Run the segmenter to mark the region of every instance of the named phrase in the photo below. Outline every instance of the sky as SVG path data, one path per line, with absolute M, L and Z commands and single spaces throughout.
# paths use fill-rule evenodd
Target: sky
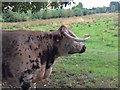
M 120 2 L 120 0 L 74 0 L 76 3 L 81 2 L 82 3 L 84 8 L 88 8 L 89 9 L 93 7 L 100 7 L 107 6 L 108 7 L 111 1 L 115 1 Z M 71 7 L 70 5 L 68 8 Z M 73 6 L 73 5 L 72 4 L 72 6 Z

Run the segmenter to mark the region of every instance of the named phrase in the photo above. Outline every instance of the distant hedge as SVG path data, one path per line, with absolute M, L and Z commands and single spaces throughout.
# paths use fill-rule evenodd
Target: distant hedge
M 9 22 L 18 22 L 30 20 L 40 19 L 44 19 L 57 18 L 62 18 L 63 16 L 63 18 L 75 16 L 79 16 L 83 15 L 94 14 L 92 13 L 88 13 L 88 11 L 86 12 L 83 10 L 75 9 L 71 10 L 73 9 L 59 9 L 55 10 L 41 10 L 35 13 L 33 13 L 29 10 L 28 9 L 27 13 L 22 12 L 24 13 L 14 12 L 10 10 L 9 10 L 6 12 L 2 13 L 2 16 L 0 17 L 0 21 Z
M 77 16 L 81 16 L 93 14 L 98 13 L 105 13 L 118 12 L 118 6 L 120 6 L 120 4 L 116 6 L 115 6 L 117 2 L 112 3 L 114 2 L 110 3 L 110 7 L 100 7 L 89 9 L 83 8 L 83 7 L 82 3 L 80 3 L 77 5 L 73 7 L 71 8 L 73 9 L 59 9 L 61 8 L 55 9 L 49 9 L 41 10 L 37 12 L 33 13 L 31 10 L 27 10 L 27 12 L 23 12 L 17 11 L 19 12 L 13 12 L 13 11 L 9 9 L 8 11 L 3 12 L 0 16 L 0 21 L 3 22 L 18 22 L 30 20 L 40 19 L 44 19 L 57 18 L 63 18 Z

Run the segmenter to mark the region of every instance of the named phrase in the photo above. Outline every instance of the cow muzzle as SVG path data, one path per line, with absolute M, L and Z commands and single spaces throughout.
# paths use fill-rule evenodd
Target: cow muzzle
M 86 51 L 86 47 L 87 46 L 83 45 L 81 51 L 80 49 L 80 53 L 82 53 Z
M 28 90 L 30 87 L 30 82 L 23 82 L 21 85 L 22 90 Z

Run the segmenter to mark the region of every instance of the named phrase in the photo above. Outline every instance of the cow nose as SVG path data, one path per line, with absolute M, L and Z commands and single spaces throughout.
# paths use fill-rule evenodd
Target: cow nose
M 83 47 L 84 51 L 86 48 L 85 44 Z
M 84 44 L 80 52 L 81 53 L 85 52 L 86 48 L 86 46 Z

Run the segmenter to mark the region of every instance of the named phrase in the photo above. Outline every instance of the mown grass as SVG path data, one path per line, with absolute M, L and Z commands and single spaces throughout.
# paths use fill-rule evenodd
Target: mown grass
M 83 54 L 82 55 L 78 54 L 72 54 L 74 55 L 60 57 L 56 60 L 56 64 L 54 66 L 52 74 L 50 78 L 47 82 L 47 86 L 45 87 L 52 87 L 50 88 L 56 87 L 61 88 L 59 87 L 80 88 L 84 88 L 88 87 L 95 88 L 113 88 L 118 87 L 118 33 L 117 26 L 115 23 L 117 22 L 116 15 L 110 16 L 108 14 L 107 18 L 105 15 L 99 15 L 95 17 L 92 16 L 92 22 L 84 22 L 70 23 L 69 25 L 74 33 L 80 38 L 82 38 L 86 35 L 90 35 L 91 37 L 92 38 L 85 42 L 84 42 L 87 47 L 87 51 Z M 34 26 L 27 28 L 24 29 L 29 30 L 46 30 L 57 29 L 59 25 L 58 26 L 52 25 L 53 26 L 46 25 L 48 26 Z M 15 27 L 12 28 L 7 28 L 13 30 L 19 29 Z M 39 86 L 38 84 L 38 87 L 42 87 L 46 88 L 43 86 Z

